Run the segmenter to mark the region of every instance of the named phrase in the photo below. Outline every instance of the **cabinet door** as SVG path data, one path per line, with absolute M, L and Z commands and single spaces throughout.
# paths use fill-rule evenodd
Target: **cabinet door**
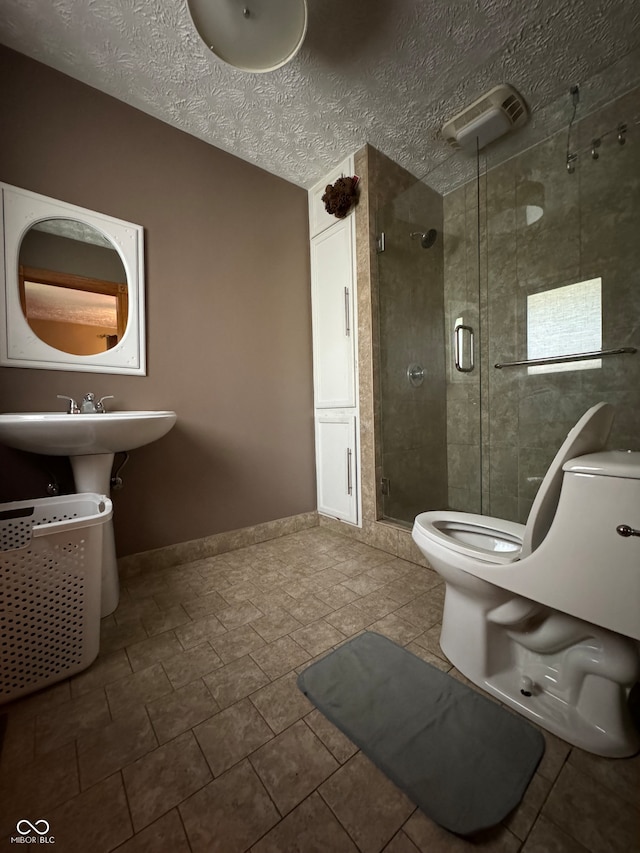
M 355 406 L 355 366 L 353 276 L 354 220 L 352 215 L 343 221 L 337 223 L 311 241 L 311 263 L 315 408 L 345 408 Z
M 316 447 L 318 498 L 318 512 L 353 523 L 358 523 L 358 509 L 356 479 L 356 416 L 346 415 L 321 415 L 316 416 Z

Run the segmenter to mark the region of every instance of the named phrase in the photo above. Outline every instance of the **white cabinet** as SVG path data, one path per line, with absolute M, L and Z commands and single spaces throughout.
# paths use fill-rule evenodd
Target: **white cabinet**
M 334 183 L 337 178 L 354 174 L 353 157 L 338 166 L 309 192 L 309 209 L 311 244 L 311 272 L 317 490 L 318 512 L 355 525 L 361 524 L 360 474 L 358 440 L 359 431 L 358 402 L 356 286 L 355 233 L 355 217 L 352 212 L 343 220 L 327 214 L 321 199 L 327 184 Z
M 355 415 L 341 415 L 320 413 L 316 417 L 316 458 L 318 493 L 318 511 L 336 518 L 352 522 L 357 522 L 358 512 L 356 473 L 357 446 L 356 421 Z
M 311 265 L 315 408 L 340 408 L 356 406 L 354 306 L 353 294 L 355 277 L 353 268 L 354 248 L 354 217 L 350 216 L 344 220 L 339 221 L 311 240 Z

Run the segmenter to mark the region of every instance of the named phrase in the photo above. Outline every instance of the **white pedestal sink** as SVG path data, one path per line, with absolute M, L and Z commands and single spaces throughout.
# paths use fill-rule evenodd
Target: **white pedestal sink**
M 166 434 L 176 422 L 176 413 L 171 411 L 129 411 L 94 414 L 66 414 L 57 412 L 0 414 L 0 443 L 20 450 L 49 455 L 64 455 L 70 457 L 77 492 L 94 492 L 110 496 L 110 479 L 114 454 L 121 451 L 128 451 L 157 440 Z M 117 608 L 119 596 L 119 584 L 112 522 L 105 523 L 102 571 L 102 593 L 101 616 L 109 615 Z

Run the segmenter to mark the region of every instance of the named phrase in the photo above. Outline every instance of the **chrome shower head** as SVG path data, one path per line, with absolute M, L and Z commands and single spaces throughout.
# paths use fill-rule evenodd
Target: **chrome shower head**
M 413 239 L 420 238 L 420 243 L 422 248 L 427 249 L 431 248 L 435 243 L 437 236 L 437 229 L 431 229 L 426 232 L 413 232 L 409 235 Z

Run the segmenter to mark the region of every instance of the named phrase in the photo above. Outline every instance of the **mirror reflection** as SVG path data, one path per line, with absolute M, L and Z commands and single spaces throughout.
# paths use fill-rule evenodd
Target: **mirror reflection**
M 128 318 L 128 293 L 126 272 L 118 252 L 107 237 L 92 225 L 72 219 L 52 218 L 37 222 L 28 230 L 20 244 L 18 276 L 21 308 L 30 328 L 43 342 L 60 351 L 77 355 L 94 355 L 111 349 L 123 338 Z

